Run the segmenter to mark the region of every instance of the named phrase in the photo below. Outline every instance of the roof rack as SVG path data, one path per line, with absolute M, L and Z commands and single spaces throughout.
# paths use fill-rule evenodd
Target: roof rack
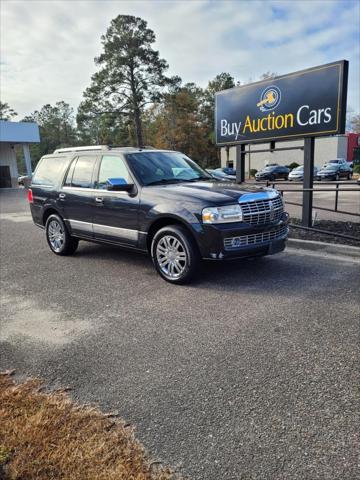
M 154 147 L 148 145 L 140 147 L 126 146 L 122 146 L 100 145 L 94 145 L 92 146 L 82 146 L 72 147 L 60 148 L 56 149 L 53 153 L 55 154 L 73 152 L 99 151 L 104 150 L 108 151 L 113 149 L 124 150 L 145 150 L 149 149 L 150 150 L 154 150 Z
M 61 148 L 57 149 L 53 152 L 54 154 L 71 152 L 84 151 L 91 151 L 108 150 L 111 148 L 110 147 L 106 145 L 95 145 L 91 146 L 83 146 L 73 147 Z

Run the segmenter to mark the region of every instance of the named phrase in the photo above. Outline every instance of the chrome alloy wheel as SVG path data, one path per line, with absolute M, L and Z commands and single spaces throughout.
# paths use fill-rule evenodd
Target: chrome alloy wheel
M 175 236 L 169 235 L 164 235 L 159 241 L 156 247 L 156 257 L 159 266 L 164 275 L 172 279 L 180 277 L 184 272 L 187 266 L 187 254 L 182 244 Z
M 65 240 L 65 234 L 63 228 L 59 222 L 57 220 L 53 219 L 54 220 L 51 220 L 48 226 L 48 230 L 47 232 L 49 241 L 53 250 L 58 253 L 59 252 L 60 252 L 64 244 Z

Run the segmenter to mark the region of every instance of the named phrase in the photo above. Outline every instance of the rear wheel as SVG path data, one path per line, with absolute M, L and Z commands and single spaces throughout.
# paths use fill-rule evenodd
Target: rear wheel
M 200 257 L 195 242 L 185 227 L 178 225 L 170 225 L 159 230 L 155 235 L 152 241 L 151 248 L 151 254 L 154 265 L 159 274 L 168 282 L 176 284 L 184 284 L 189 282 L 194 276 L 199 265 Z
M 78 246 L 79 241 L 70 235 L 63 220 L 60 216 L 56 214 L 52 214 L 47 219 L 45 228 L 46 232 L 46 236 L 48 244 L 53 253 L 64 256 L 65 255 L 72 255 L 76 250 Z
M 336 174 L 335 179 L 335 181 L 339 181 L 340 179 L 340 178 L 339 174 Z

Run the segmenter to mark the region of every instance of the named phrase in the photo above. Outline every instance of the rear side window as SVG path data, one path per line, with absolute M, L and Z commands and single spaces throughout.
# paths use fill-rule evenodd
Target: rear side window
M 96 157 L 90 156 L 79 156 L 76 162 L 73 173 L 71 183 L 71 187 L 88 188 L 92 188 L 92 179 L 93 171 L 96 159 Z
M 35 171 L 34 176 L 32 180 L 32 185 L 38 185 L 55 186 L 59 181 L 63 171 L 68 161 L 67 157 L 43 157 L 40 161 Z

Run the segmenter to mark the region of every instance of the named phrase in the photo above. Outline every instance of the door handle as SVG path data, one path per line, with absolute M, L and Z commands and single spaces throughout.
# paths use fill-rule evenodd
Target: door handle
M 95 200 L 97 203 L 103 203 L 103 198 L 101 197 L 96 197 Z
M 66 198 L 66 194 L 64 193 L 59 193 L 59 199 L 65 199 Z

